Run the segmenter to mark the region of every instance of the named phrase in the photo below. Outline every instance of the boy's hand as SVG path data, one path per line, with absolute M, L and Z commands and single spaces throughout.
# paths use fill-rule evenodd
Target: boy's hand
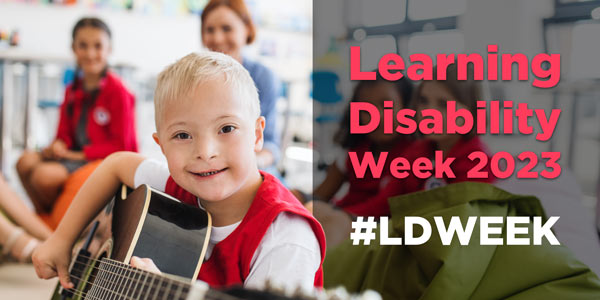
M 69 276 L 69 271 L 68 269 L 71 257 L 71 249 L 68 244 L 55 239 L 52 236 L 42 244 L 36 248 L 32 256 L 32 260 L 38 277 L 45 279 L 49 279 L 58 276 L 61 284 L 65 289 L 71 289 L 75 287 L 71 282 Z
M 152 273 L 161 274 L 161 272 L 153 262 L 152 259 L 148 258 L 141 258 L 134 256 L 131 258 L 130 265 L 133 267 L 141 269 Z

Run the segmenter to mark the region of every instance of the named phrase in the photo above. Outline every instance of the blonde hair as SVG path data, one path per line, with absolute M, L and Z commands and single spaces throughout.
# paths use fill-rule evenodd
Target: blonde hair
M 246 97 L 245 102 L 252 117 L 260 117 L 260 105 L 258 92 L 253 80 L 247 70 L 238 62 L 234 59 L 224 54 L 210 51 L 204 51 L 200 53 L 191 53 L 180 59 L 167 67 L 159 74 L 154 96 L 155 112 L 155 119 L 157 130 L 163 113 L 167 106 L 172 104 L 194 90 L 201 83 L 211 80 L 217 80 L 222 81 L 231 88 L 238 92 L 241 96 Z

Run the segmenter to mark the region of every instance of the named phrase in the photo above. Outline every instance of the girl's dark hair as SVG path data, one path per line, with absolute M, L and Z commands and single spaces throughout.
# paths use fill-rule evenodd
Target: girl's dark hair
M 91 27 L 95 28 L 100 29 L 107 33 L 107 34 L 110 40 L 111 36 L 112 38 L 110 29 L 106 23 L 100 19 L 95 17 L 84 17 L 77 22 L 73 28 L 72 33 L 72 39 L 75 40 L 76 34 L 79 29 L 86 27 Z
M 381 76 L 379 72 L 376 72 L 376 80 L 360 81 L 358 83 L 354 88 L 353 95 L 350 102 L 362 101 L 358 97 L 359 93 L 365 88 L 374 86 L 381 83 L 387 83 L 393 85 L 400 96 L 404 108 L 408 107 L 412 95 L 413 87 L 411 83 L 405 78 L 395 81 L 388 81 Z M 350 105 L 347 106 L 338 130 L 334 136 L 334 142 L 347 149 L 353 148 L 363 143 L 367 136 L 366 134 L 350 134 Z

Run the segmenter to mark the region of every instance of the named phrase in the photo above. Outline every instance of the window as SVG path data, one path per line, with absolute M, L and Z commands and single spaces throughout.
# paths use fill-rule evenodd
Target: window
M 408 54 L 419 53 L 427 54 L 435 60 L 436 53 L 459 53 L 463 52 L 464 46 L 464 38 L 463 33 L 455 30 L 447 30 L 445 31 L 438 31 L 426 33 L 416 33 L 410 36 L 408 43 Z
M 388 53 L 397 53 L 396 40 L 391 36 L 374 36 L 368 37 L 362 41 L 361 45 L 361 70 L 373 70 L 377 68 L 380 58 L 384 55 Z
M 459 15 L 465 12 L 466 6 L 466 0 L 446 0 L 442 1 L 436 0 L 411 0 L 408 4 L 408 17 L 412 20 L 418 20 L 431 19 Z
M 590 78 L 600 78 L 600 60 L 598 60 L 598 49 L 600 49 L 600 24 L 596 23 L 591 23 L 587 24 L 578 24 L 573 27 L 572 32 L 572 52 L 570 56 L 570 66 L 568 71 L 570 76 L 573 79 Z
M 401 23 L 405 21 L 406 17 L 406 4 L 405 0 L 370 0 L 361 2 L 362 6 L 361 17 L 363 25 L 368 27 L 373 26 L 377 26 Z

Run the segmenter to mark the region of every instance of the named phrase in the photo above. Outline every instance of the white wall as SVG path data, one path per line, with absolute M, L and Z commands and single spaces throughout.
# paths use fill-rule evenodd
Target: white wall
M 111 63 L 124 63 L 133 65 L 142 70 L 147 70 L 153 73 L 160 71 L 163 67 L 189 52 L 196 51 L 200 48 L 199 17 L 194 15 L 176 16 L 145 15 L 122 11 L 115 11 L 107 9 L 93 9 L 83 6 L 68 6 L 15 3 L 0 3 L 0 28 L 19 30 L 20 38 L 19 51 L 42 56 L 48 56 L 73 57 L 70 49 L 71 41 L 71 30 L 78 19 L 84 16 L 97 16 L 107 22 L 113 33 L 113 54 L 111 58 Z

